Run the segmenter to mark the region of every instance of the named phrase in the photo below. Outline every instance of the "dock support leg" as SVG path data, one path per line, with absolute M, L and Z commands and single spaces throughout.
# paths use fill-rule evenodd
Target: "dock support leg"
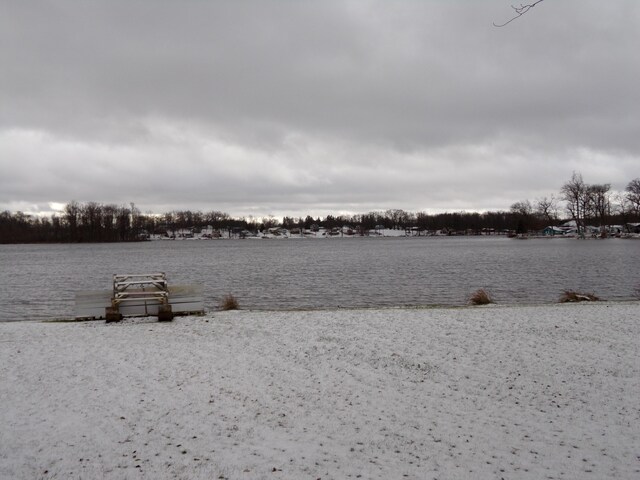
M 117 322 L 123 319 L 122 315 L 117 308 L 111 307 L 106 307 L 105 311 L 105 315 L 106 323 Z
M 160 305 L 158 312 L 158 322 L 172 321 L 174 316 L 172 312 L 172 308 L 171 305 L 167 304 L 168 305 Z

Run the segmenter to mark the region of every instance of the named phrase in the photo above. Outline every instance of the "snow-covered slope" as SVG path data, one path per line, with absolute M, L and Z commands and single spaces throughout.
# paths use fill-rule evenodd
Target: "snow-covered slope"
M 432 479 L 640 478 L 640 305 L 635 303 L 409 310 L 402 309 L 289 312 L 216 312 L 203 317 L 184 317 L 163 325 L 151 319 L 119 323 L 0 323 L 0 479 L 88 479 L 223 479 Z

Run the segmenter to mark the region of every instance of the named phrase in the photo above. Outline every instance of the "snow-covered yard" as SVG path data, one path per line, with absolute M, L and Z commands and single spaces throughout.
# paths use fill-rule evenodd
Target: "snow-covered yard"
M 103 322 L 69 323 L 0 323 L 0 477 L 4 479 L 170 479 L 449 479 L 640 478 L 640 303 L 545 306 L 279 312 L 215 312 L 203 317 L 183 317 L 162 325 L 148 318 L 107 325 Z

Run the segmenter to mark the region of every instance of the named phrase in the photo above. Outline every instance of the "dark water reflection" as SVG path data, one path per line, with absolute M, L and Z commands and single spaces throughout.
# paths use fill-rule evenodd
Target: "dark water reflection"
M 552 239 L 548 240 L 518 240 L 491 237 L 377 238 L 187 241 L 165 241 L 128 244 L 66 245 L 0 245 L 0 321 L 72 317 L 75 291 L 109 289 L 112 273 L 166 272 L 171 284 L 200 283 L 205 285 L 205 307 L 213 310 L 224 293 L 234 293 L 243 308 L 270 309 L 444 305 L 463 305 L 471 291 L 481 287 L 489 289 L 498 303 L 554 303 L 563 289 L 589 291 L 609 300 L 634 299 L 634 288 L 640 284 L 640 241 L 619 239 L 589 240 Z

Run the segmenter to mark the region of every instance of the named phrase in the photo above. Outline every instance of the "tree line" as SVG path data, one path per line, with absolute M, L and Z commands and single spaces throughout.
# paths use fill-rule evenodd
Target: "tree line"
M 262 218 L 246 217 L 237 218 L 223 212 L 214 210 L 207 212 L 184 210 L 171 211 L 163 214 L 143 213 L 132 203 L 127 205 L 69 202 L 61 213 L 48 216 L 38 216 L 6 211 L 0 213 L 0 243 L 69 243 L 138 241 L 151 234 L 170 236 L 182 231 L 198 232 L 207 227 L 228 233 L 241 231 L 260 232 L 277 227 L 289 229 L 339 228 L 347 226 L 362 234 L 378 228 L 466 234 L 499 233 L 509 232 L 522 233 L 539 231 L 548 226 L 573 219 L 579 232 L 584 234 L 587 224 L 600 227 L 604 236 L 606 225 L 623 225 L 640 221 L 640 178 L 633 179 L 622 193 L 613 192 L 609 184 L 586 184 L 580 173 L 574 173 L 571 179 L 564 184 L 557 196 L 545 197 L 534 201 L 526 200 L 515 202 L 509 210 L 483 212 L 456 212 L 433 214 L 392 209 L 361 214 L 318 217 L 284 217 L 281 221 L 272 216 Z

